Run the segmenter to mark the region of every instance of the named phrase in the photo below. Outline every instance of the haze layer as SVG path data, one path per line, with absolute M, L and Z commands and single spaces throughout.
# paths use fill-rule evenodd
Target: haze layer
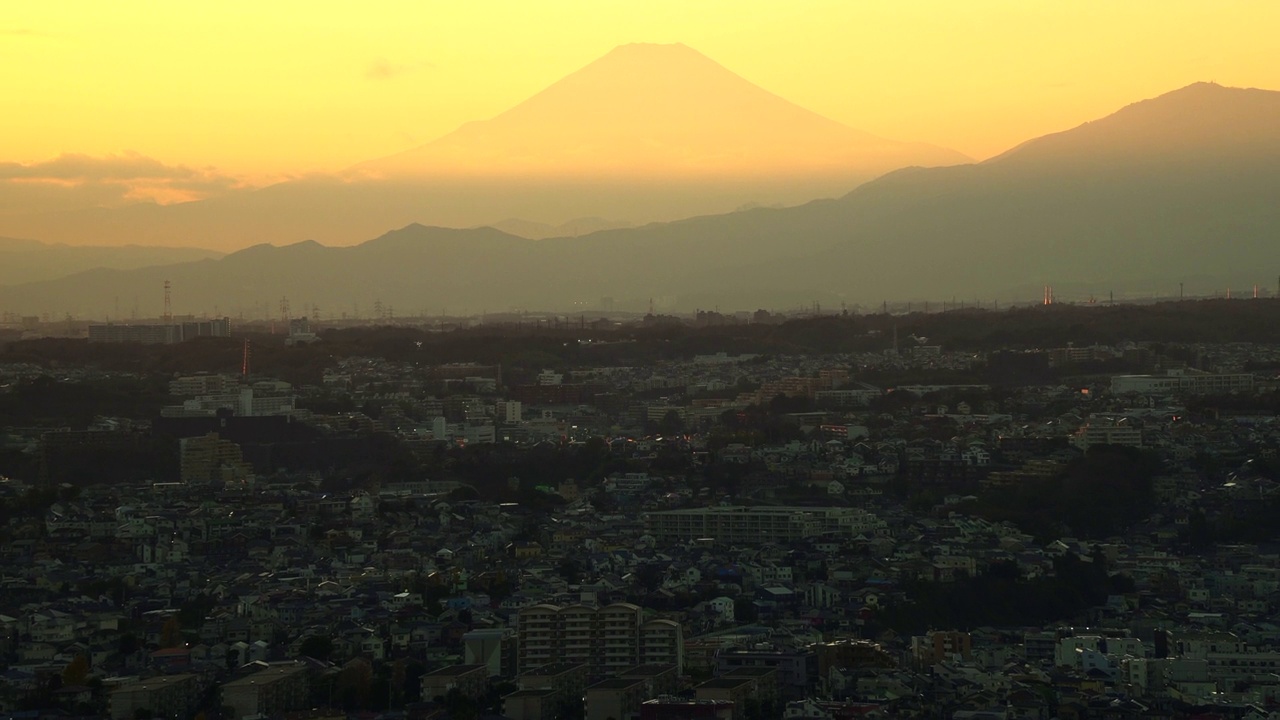
M 329 244 L 352 244 L 409 222 L 462 228 L 514 219 L 559 225 L 584 217 L 603 217 L 606 226 L 638 224 L 734 210 L 746 204 L 789 205 L 839 194 L 892 169 L 916 165 L 948 165 L 967 161 L 960 153 L 927 145 L 889 141 L 836 123 L 766 92 L 684 45 L 624 45 L 494 119 L 470 123 L 435 142 L 395 156 L 358 165 L 340 177 L 310 177 L 255 190 L 232 190 L 202 201 L 163 205 L 147 202 L 103 205 L 71 182 L 93 168 L 67 179 L 65 166 L 88 163 L 57 162 L 61 175 L 42 182 L 33 168 L 17 168 L 30 182 L 0 189 L 14 194 L 40 189 L 41 205 L 0 196 L 0 234 L 69 244 L 132 243 L 234 250 L 257 243 L 285 244 L 309 239 Z M 187 184 L 194 171 L 178 167 L 174 175 Z M 150 171 L 162 176 L 163 165 Z M 124 158 L 138 165 L 145 159 Z

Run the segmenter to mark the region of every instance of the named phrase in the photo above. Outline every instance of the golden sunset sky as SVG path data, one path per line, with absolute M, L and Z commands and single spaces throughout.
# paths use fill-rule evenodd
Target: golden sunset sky
M 492 117 L 625 42 L 685 43 L 769 91 L 847 125 L 894 139 L 935 143 L 982 160 L 1027 139 L 1100 117 L 1130 103 L 1200 81 L 1280 90 L 1280 3 L 1271 1 L 1125 0 L 1055 2 L 1026 0 L 780 2 L 741 0 L 558 0 L 369 2 L 110 2 L 7 2 L 0 31 L 0 162 L 30 164 L 70 153 L 101 157 L 126 152 L 257 181 L 315 172 L 330 172 L 434 140 L 468 121 Z

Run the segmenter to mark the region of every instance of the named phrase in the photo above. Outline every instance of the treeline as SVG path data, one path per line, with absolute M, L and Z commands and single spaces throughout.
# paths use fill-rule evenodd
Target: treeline
M 968 509 L 992 521 L 1009 521 L 1041 540 L 1072 535 L 1088 538 L 1101 538 L 1122 533 L 1134 524 L 1144 519 L 1153 511 L 1155 501 L 1153 481 L 1162 468 L 1158 457 L 1150 452 L 1126 446 L 1098 445 L 1090 447 L 1084 455 L 1069 462 L 1061 473 L 1043 478 L 1028 479 L 1003 492 L 986 492 Z
M 920 338 L 949 350 L 985 351 L 1118 343 L 1127 340 L 1171 343 L 1280 342 L 1280 299 L 1163 302 L 1147 305 L 1056 305 L 994 310 L 957 310 L 940 313 L 833 315 L 768 324 L 695 327 L 674 322 L 611 328 L 498 324 L 441 332 L 428 328 L 393 326 L 320 330 L 321 343 L 287 348 L 283 336 L 258 333 L 240 334 L 233 338 L 204 338 L 169 346 L 107 345 L 67 339 L 20 340 L 0 345 L 0 364 L 18 362 L 85 366 L 163 374 L 240 371 L 245 338 L 251 341 L 253 371 L 299 383 L 317 383 L 324 370 L 342 357 L 365 356 L 428 365 L 461 362 L 501 364 L 518 382 L 537 370 L 607 364 L 643 364 L 713 353 L 804 354 L 880 351 L 893 347 L 896 332 L 899 348 L 910 348 Z
M 1180 539 L 1193 549 L 1202 550 L 1224 544 L 1247 543 L 1273 543 L 1280 539 L 1280 528 L 1274 521 L 1280 514 L 1280 499 L 1270 497 L 1241 500 L 1234 506 L 1225 508 L 1209 517 L 1203 510 L 1197 510 L 1188 515 L 1188 524 L 1180 531 Z
M 78 429 L 90 424 L 96 416 L 120 416 L 134 418 L 148 418 L 157 416 L 161 408 L 170 402 L 165 376 L 95 378 L 91 380 L 70 382 L 60 381 L 51 374 L 15 383 L 7 392 L 0 392 L 0 416 L 5 424 L 12 426 L 62 424 Z
M 1020 626 L 1038 626 L 1071 620 L 1093 607 L 1104 603 L 1111 594 L 1131 592 L 1134 588 L 1132 580 L 1122 575 L 1111 575 L 1101 553 L 1095 553 L 1090 559 L 1083 559 L 1071 553 L 1053 560 L 1053 575 L 1027 579 L 1022 577 L 1016 561 L 1002 561 L 993 564 L 975 576 L 948 582 L 909 579 L 902 585 L 907 599 L 880 607 L 875 618 L 882 624 L 901 634 L 921 634 L 931 629 L 952 628 L 967 630 L 983 626 L 1007 627 Z

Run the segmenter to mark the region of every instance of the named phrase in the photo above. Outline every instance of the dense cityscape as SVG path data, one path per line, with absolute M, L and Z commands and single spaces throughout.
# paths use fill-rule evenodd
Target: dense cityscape
M 1280 2 L 646 0 L 642 2 L 173 2 L 7 2 L 0 24 L 0 612 L 0 720 L 1280 720 Z
M 1269 300 L 803 317 L 755 313 L 433 326 L 328 327 L 305 318 L 260 325 L 113 335 L 87 328 L 88 338 L 42 337 L 62 329 L 14 324 L 0 336 L 0 708 L 6 717 L 209 718 L 671 719 L 1002 718 L 1270 718 L 1280 694 L 1280 552 L 1273 527 L 1280 496 L 1276 414 L 1280 359 Z

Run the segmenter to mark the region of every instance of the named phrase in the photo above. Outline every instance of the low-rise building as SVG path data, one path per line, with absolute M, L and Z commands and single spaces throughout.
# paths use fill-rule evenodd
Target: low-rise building
M 445 696 L 452 690 L 457 690 L 462 696 L 472 699 L 479 699 L 486 693 L 490 676 L 488 666 L 480 664 L 444 666 L 421 677 L 421 696 L 425 701 Z
M 270 666 L 259 671 L 226 683 L 222 688 L 222 705 L 233 708 L 232 717 L 237 719 L 255 716 L 275 716 L 290 711 L 302 709 L 307 706 L 309 685 L 306 666 L 298 661 Z
M 638 716 L 642 704 L 649 696 L 645 679 L 613 678 L 595 684 L 585 689 L 584 720 L 616 720 Z
M 189 717 L 199 701 L 201 686 L 198 675 L 193 674 L 181 674 L 155 677 L 122 686 L 110 694 L 109 710 L 112 720 L 131 720 L 144 714 L 150 717 Z

